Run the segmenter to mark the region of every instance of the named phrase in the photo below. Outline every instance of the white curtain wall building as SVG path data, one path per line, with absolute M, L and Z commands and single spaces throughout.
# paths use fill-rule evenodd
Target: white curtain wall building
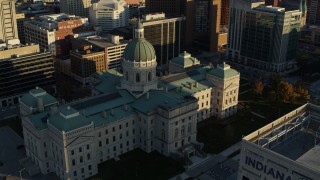
M 126 26 L 128 24 L 129 14 L 129 5 L 123 0 L 102 0 L 97 3 L 94 3 L 91 7 L 89 11 L 90 21 L 91 22 L 96 26 L 101 27 L 102 31 L 103 32 L 107 32 L 115 28 L 120 27 Z

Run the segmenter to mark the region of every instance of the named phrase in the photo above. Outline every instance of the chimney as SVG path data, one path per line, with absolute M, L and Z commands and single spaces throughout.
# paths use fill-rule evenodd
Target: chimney
M 126 103 L 124 106 L 124 110 L 127 111 L 128 111 L 128 105 Z
M 52 115 L 56 114 L 58 109 L 56 105 L 52 106 L 50 108 L 50 114 Z
M 146 95 L 146 96 L 149 101 L 150 96 L 148 91 Z
M 165 93 L 168 93 L 168 87 L 166 85 L 165 89 Z
M 198 88 L 198 82 L 196 80 L 195 84 L 195 88 Z
M 105 111 L 103 111 L 102 115 L 105 119 L 107 116 L 107 112 Z
M 40 112 L 44 111 L 43 97 L 42 99 L 42 97 L 38 97 L 37 100 L 37 106 Z

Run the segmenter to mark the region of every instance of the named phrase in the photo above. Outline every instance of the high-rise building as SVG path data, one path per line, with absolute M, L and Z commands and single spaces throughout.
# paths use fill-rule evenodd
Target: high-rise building
M 24 24 L 25 37 L 26 43 L 38 43 L 42 51 L 48 50 L 54 55 L 58 56 L 59 55 L 68 54 L 71 46 L 70 41 L 67 40 L 67 36 L 77 33 L 89 30 L 93 30 L 91 26 L 89 26 L 88 18 L 85 18 L 72 15 L 69 15 L 61 13 L 61 14 L 44 15 L 30 21 L 26 21 Z
M 309 14 L 307 18 L 309 24 L 314 25 L 320 25 L 320 0 L 308 0 L 307 3 L 308 10 L 308 14 Z
M 186 23 L 188 28 L 186 30 L 186 48 L 196 48 L 204 50 L 216 52 L 221 47 L 225 46 L 227 42 L 227 27 L 226 29 L 227 22 L 226 18 L 228 17 L 228 5 L 229 3 L 225 0 L 186 0 L 184 8 L 185 6 Z
M 185 25 L 185 18 L 184 16 L 173 18 L 166 18 L 166 15 L 163 13 L 159 13 L 157 14 L 148 14 L 143 16 L 141 23 L 143 24 L 145 31 L 145 37 L 154 47 L 156 51 L 157 61 L 159 67 L 167 68 L 169 64 L 169 60 L 177 56 L 184 51 L 185 31 L 186 26 Z M 137 21 L 132 21 L 133 27 L 137 24 Z
M 254 78 L 265 78 L 271 73 L 277 73 L 284 74 L 296 70 L 296 65 L 295 56 L 300 35 L 301 12 L 299 10 L 287 11 L 283 8 L 269 6 L 265 6 L 263 2 L 256 2 L 252 3 L 242 0 L 231 0 L 230 8 L 228 48 L 227 55 L 229 60 L 234 63 L 244 75 Z
M 265 5 L 270 5 L 276 7 L 278 7 L 279 1 L 280 0 L 265 0 Z M 281 1 L 280 2 L 281 4 Z
M 146 6 L 147 12 L 152 13 L 156 13 L 163 12 L 168 13 L 169 16 L 176 16 L 185 15 L 186 17 L 186 36 L 186 48 L 190 49 L 194 48 L 198 48 L 204 50 L 217 52 L 219 48 L 225 46 L 227 42 L 227 30 L 226 26 L 228 21 L 229 4 L 228 0 L 165 0 L 167 1 L 159 0 L 150 0 L 146 2 Z
M 90 18 L 90 22 L 95 26 L 97 26 L 101 28 L 103 33 L 105 33 L 115 28 L 127 26 L 128 25 L 129 13 L 129 5 L 123 0 L 117 1 L 119 0 L 102 0 L 98 2 L 93 4 L 90 8 L 89 12 Z
M 79 0 L 75 1 L 73 0 L 61 0 L 60 3 L 60 12 L 63 13 L 84 17 L 89 17 L 89 9 L 92 5 L 94 3 L 99 1 L 97 0 Z
M 9 39 L 13 39 L 18 38 L 18 34 L 16 18 L 15 3 L 15 1 L 9 0 L 0 0 L 0 7 L 1 11 L 0 16 L 0 41 L 1 39 L 4 43 L 5 42 Z
M 13 105 L 18 104 L 18 99 L 27 91 L 37 86 L 46 87 L 53 85 L 55 83 L 54 74 L 54 68 L 53 59 L 50 52 L 40 52 L 39 45 L 37 44 L 21 45 L 18 39 L 12 39 L 4 43 L 0 44 L 0 107 L 12 106 Z
M 158 13 L 164 13 L 169 17 L 176 16 L 180 16 L 184 14 L 184 4 L 186 0 L 146 0 L 145 3 L 146 8 L 146 12 L 147 14 Z
M 220 15 L 221 13 L 220 18 L 221 18 L 220 23 L 221 26 L 228 26 L 229 9 L 229 0 L 221 0 L 221 11 Z
M 24 21 L 26 21 L 25 14 L 23 13 L 17 13 L 16 16 L 17 25 L 18 33 L 18 37 L 21 43 L 24 44 L 25 44 L 24 28 Z

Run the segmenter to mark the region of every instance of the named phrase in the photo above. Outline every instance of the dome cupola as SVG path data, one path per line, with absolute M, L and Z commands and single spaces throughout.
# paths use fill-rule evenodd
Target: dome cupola
M 154 90 L 158 89 L 157 85 L 158 83 L 158 79 L 156 75 L 156 66 L 157 66 L 155 50 L 151 43 L 148 42 L 144 37 L 144 28 L 142 24 L 139 19 L 134 31 L 134 36 L 133 40 L 128 43 L 125 49 L 122 63 L 122 67 L 124 76 L 122 77 L 121 84 L 121 89 L 126 89 L 130 92 L 136 97 L 139 97 L 150 90 Z
M 134 62 L 146 62 L 151 61 L 156 59 L 156 56 L 154 48 L 151 43 L 148 42 L 144 37 L 144 29 L 142 24 L 139 20 L 135 29 L 134 34 L 134 39 L 128 43 L 124 51 L 124 60 Z

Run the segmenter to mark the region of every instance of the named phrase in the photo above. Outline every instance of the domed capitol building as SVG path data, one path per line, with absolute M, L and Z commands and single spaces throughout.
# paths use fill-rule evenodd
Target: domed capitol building
M 134 38 L 126 47 L 122 63 L 122 72 L 111 70 L 101 75 L 101 79 L 95 86 L 92 91 L 93 96 L 65 104 L 61 103 L 55 98 L 39 87 L 31 90 L 20 98 L 20 110 L 27 157 L 25 161 L 33 162 L 35 168 L 26 168 L 30 175 L 40 171 L 43 175 L 52 172 L 62 179 L 69 179 L 76 180 L 88 178 L 98 173 L 98 164 L 111 159 L 134 149 L 139 148 L 146 152 L 157 151 L 166 156 L 174 154 L 188 157 L 196 154 L 197 148 L 197 123 L 211 117 L 222 119 L 230 116 L 237 112 L 238 97 L 240 74 L 225 64 L 220 64 L 216 67 L 206 66 L 200 66 L 199 61 L 186 52 L 170 61 L 169 74 L 161 77 L 156 77 L 156 57 L 154 48 L 144 37 L 144 28 L 139 22 L 134 32 Z M 189 151 L 184 151 L 187 147 Z

